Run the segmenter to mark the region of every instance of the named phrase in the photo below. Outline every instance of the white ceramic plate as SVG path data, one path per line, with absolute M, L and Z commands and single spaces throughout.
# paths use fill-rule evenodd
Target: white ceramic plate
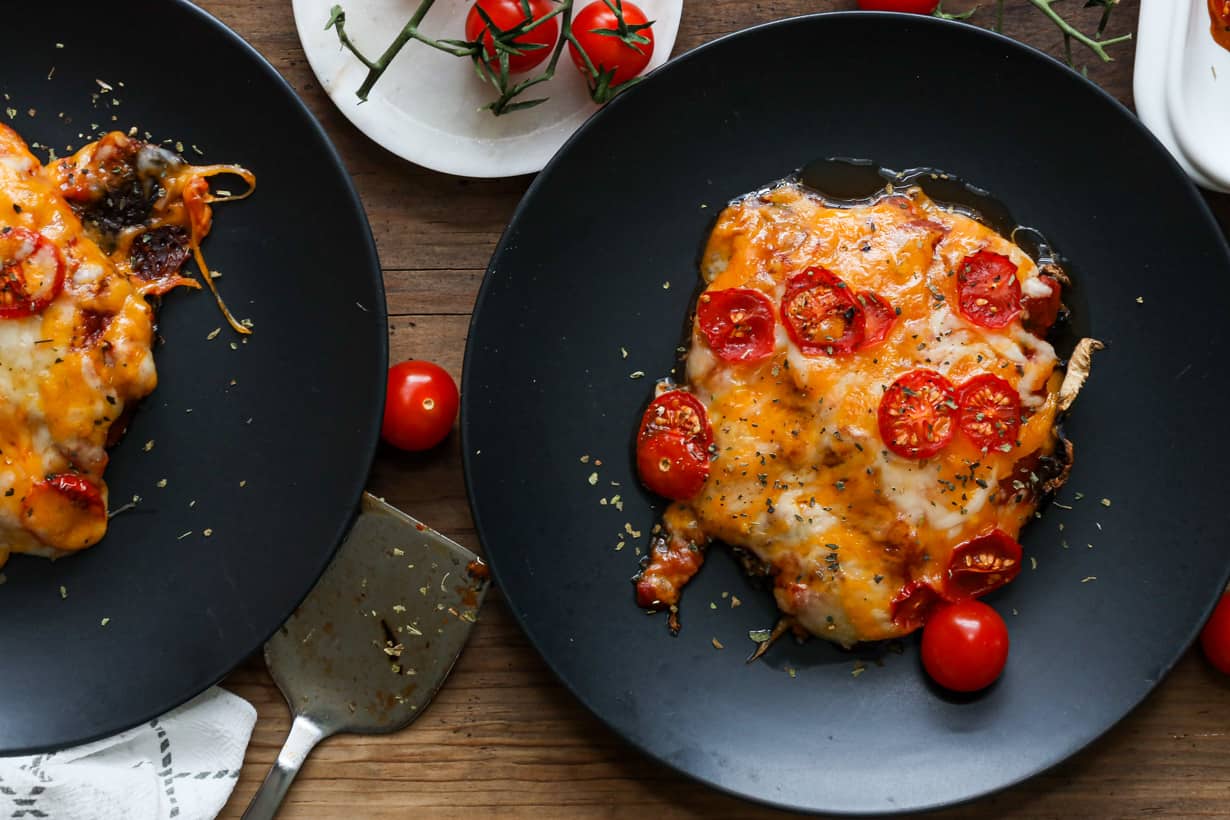
M 417 0 L 294 0 L 293 7 L 298 34 L 312 69 L 327 94 L 347 118 L 366 135 L 398 156 L 434 170 L 469 177 L 505 177 L 539 171 L 576 128 L 597 109 L 567 54 L 561 55 L 555 78 L 528 91 L 521 99 L 547 96 L 549 101 L 537 107 L 496 117 L 481 107 L 496 96 L 495 89 L 478 77 L 469 58 L 458 58 L 414 41 L 406 46 L 373 88 L 365 104 L 354 95 L 367 71 L 350 52 L 340 47 L 336 32 L 324 29 L 332 6 L 339 1 L 347 11 L 346 32 L 369 59 L 382 53 L 420 4 Z M 654 24 L 655 47 L 649 70 L 665 63 L 673 47 L 682 10 L 682 0 L 636 0 Z M 472 3 L 467 0 L 438 0 L 419 28 L 431 38 L 464 39 L 464 19 Z M 575 12 L 588 5 L 587 0 L 576 0 Z
M 1142 120 L 1166 146 L 1196 183 L 1211 190 L 1230 192 L 1230 67 L 1230 53 L 1212 39 L 1206 0 L 1142 0 L 1139 21 L 1137 50 L 1134 74 L 1134 92 L 1137 110 Z

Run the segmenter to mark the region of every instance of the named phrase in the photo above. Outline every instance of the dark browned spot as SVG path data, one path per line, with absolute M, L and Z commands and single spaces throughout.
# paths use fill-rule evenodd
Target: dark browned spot
M 177 226 L 163 226 L 143 233 L 133 242 L 130 254 L 130 262 L 134 274 L 145 281 L 154 282 L 165 281 L 179 275 L 180 270 L 190 255 L 189 236 L 187 231 Z

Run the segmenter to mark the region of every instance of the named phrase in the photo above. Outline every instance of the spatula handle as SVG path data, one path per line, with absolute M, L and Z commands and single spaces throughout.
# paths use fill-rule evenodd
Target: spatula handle
M 256 793 L 241 820 L 270 820 L 274 817 L 300 768 L 309 753 L 325 735 L 321 728 L 312 720 L 304 716 L 296 716 L 288 736 L 273 767 Z

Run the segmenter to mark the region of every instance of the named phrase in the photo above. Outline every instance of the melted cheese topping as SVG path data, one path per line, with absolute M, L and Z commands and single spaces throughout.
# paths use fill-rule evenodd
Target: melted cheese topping
M 44 169 L 16 132 L 0 124 L 0 233 L 22 228 L 45 238 L 16 249 L 20 257 L 53 270 L 55 250 L 64 260 L 64 288 L 40 312 L 19 318 L 0 318 L 0 567 L 12 552 L 54 556 L 92 546 L 105 535 L 107 489 L 103 478 L 112 426 L 156 387 L 157 375 L 152 354 L 153 314 L 145 294 L 160 294 L 180 285 L 200 286 L 179 274 L 182 264 L 194 253 L 200 265 L 199 241 L 210 231 L 210 203 L 236 197 L 212 195 L 205 178 L 218 173 L 236 174 L 252 185 L 252 174 L 234 166 L 193 167 L 171 152 L 114 132 Z M 73 492 L 80 487 L 99 492 L 100 499 Z M 247 331 L 222 308 L 239 333 Z
M 874 290 L 900 311 L 885 342 L 846 355 L 804 356 L 778 321 L 775 354 L 759 364 L 731 364 L 714 357 L 699 326 L 694 326 L 687 362 L 687 386 L 707 406 L 717 453 L 702 493 L 668 513 L 666 526 L 679 521 L 711 538 L 751 551 L 772 569 L 778 606 L 809 632 L 843 644 L 896 637 L 907 631 L 891 620 L 890 601 L 908 581 L 919 579 L 940 587 L 953 547 L 996 526 L 1014 537 L 1034 511 L 1036 502 L 999 490 L 1022 455 L 1055 450 L 1058 377 L 1055 350 L 1014 322 L 998 331 L 971 323 L 957 312 L 956 268 L 965 257 L 985 248 L 1013 260 L 1024 295 L 1049 293 L 1033 261 L 1014 244 L 973 219 L 941 209 L 916 189 L 858 207 L 832 207 L 789 184 L 730 205 L 719 217 L 701 261 L 708 290 L 754 287 L 779 306 L 788 277 L 812 266 L 830 269 L 852 288 Z M 881 439 L 877 414 L 882 395 L 897 378 L 918 367 L 939 371 L 957 385 L 978 374 L 993 373 L 1017 387 L 1026 419 L 1011 452 L 982 452 L 959 433 L 937 456 L 921 461 L 890 453 Z

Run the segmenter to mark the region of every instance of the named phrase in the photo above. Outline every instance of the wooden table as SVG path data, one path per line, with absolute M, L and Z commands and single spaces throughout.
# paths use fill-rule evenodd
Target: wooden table
M 305 766 L 281 816 L 288 818 L 442 818 L 489 816 L 538 818 L 691 817 L 761 818 L 786 815 L 713 792 L 645 759 L 591 716 L 560 686 L 515 625 L 497 589 L 489 598 L 467 650 L 435 703 L 407 732 L 385 737 L 339 737 L 323 743 Z M 459 377 L 469 316 L 486 263 L 530 178 L 482 182 L 446 176 L 403 162 L 364 138 L 335 110 L 315 81 L 296 37 L 289 2 L 255 3 L 248 0 L 200 0 L 202 5 L 247 39 L 277 67 L 323 123 L 355 178 L 379 247 L 388 295 L 392 359 L 416 357 L 437 361 Z M 1025 817 L 1230 816 L 1230 681 L 1210 671 L 1196 652 L 1189 652 L 1171 675 L 1137 711 L 1074 759 L 1014 789 L 941 815 L 943 817 Z M 380 451 L 370 488 L 474 550 L 479 550 L 466 501 L 456 437 L 449 444 L 426 456 Z M 289 727 L 288 710 L 257 656 L 230 675 L 225 685 L 257 706 L 259 718 L 241 777 L 223 816 L 238 818 L 276 755 Z M 854 7 L 854 0 L 687 0 L 675 54 L 744 26 L 801 13 Z M 1063 44 L 1057 30 L 1024 0 L 1009 0 L 1005 32 L 1058 55 Z M 1104 66 L 1076 51 L 1092 78 L 1130 106 L 1133 46 L 1114 46 L 1115 62 Z M 1134 31 L 1138 2 L 1124 0 L 1112 19 L 1112 33 Z M 1208 197 L 1224 226 L 1230 227 L 1230 197 Z M 984 9 L 975 19 L 989 25 L 991 12 Z M 1064 0 L 1068 11 L 1084 3 Z

